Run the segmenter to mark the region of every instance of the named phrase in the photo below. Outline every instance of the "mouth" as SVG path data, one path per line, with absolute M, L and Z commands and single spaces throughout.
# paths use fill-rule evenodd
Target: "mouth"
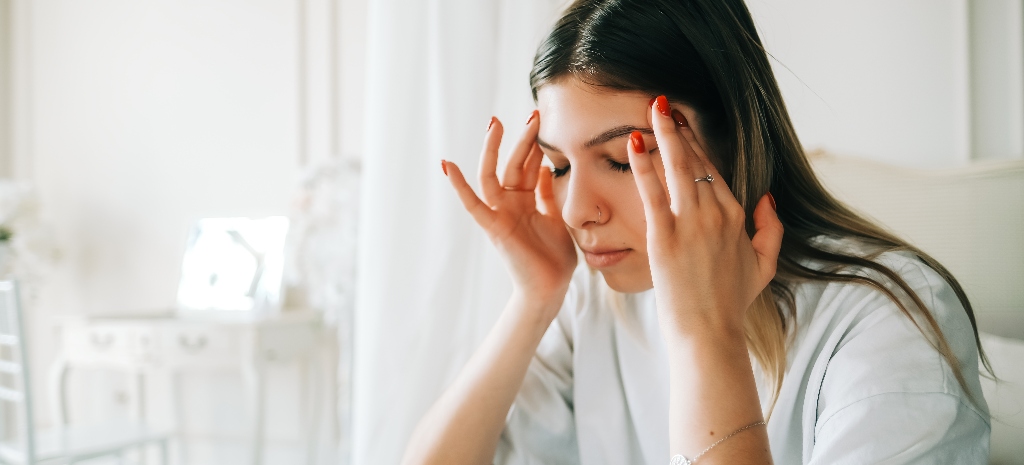
M 622 261 L 628 254 L 632 252 L 632 249 L 597 249 L 593 250 L 581 249 L 584 254 L 586 262 L 593 268 L 605 268 L 613 266 Z

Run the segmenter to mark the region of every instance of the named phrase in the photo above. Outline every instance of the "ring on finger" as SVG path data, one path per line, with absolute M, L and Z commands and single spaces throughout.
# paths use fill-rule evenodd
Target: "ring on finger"
M 695 179 L 695 182 L 700 182 L 705 181 L 709 183 L 711 183 L 714 179 L 713 175 L 709 174 L 705 177 Z

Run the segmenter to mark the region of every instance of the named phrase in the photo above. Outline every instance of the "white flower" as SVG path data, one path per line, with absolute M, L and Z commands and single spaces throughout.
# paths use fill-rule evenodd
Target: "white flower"
M 14 275 L 23 280 L 27 280 L 40 277 L 57 261 L 58 255 L 52 230 L 38 220 L 38 207 L 32 187 L 27 183 L 0 179 L 0 246 L 5 250 L 0 255 L 0 275 Z

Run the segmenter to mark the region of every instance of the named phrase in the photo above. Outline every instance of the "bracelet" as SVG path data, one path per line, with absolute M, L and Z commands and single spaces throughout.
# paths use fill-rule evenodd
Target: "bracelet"
M 722 438 L 705 449 L 696 455 L 691 459 L 689 459 L 680 454 L 675 455 L 671 458 L 670 465 L 691 465 L 699 458 L 717 445 L 739 433 L 748 429 L 761 425 L 766 425 L 766 422 L 762 420 L 743 427 Z

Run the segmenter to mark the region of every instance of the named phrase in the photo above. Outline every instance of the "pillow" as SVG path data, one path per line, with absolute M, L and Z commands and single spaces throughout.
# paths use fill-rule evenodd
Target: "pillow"
M 981 343 L 991 363 L 998 381 L 994 381 L 983 376 L 981 380 L 983 392 L 991 412 L 992 421 L 990 465 L 1019 464 L 1024 456 L 1024 403 L 1024 340 L 996 336 L 981 332 Z

